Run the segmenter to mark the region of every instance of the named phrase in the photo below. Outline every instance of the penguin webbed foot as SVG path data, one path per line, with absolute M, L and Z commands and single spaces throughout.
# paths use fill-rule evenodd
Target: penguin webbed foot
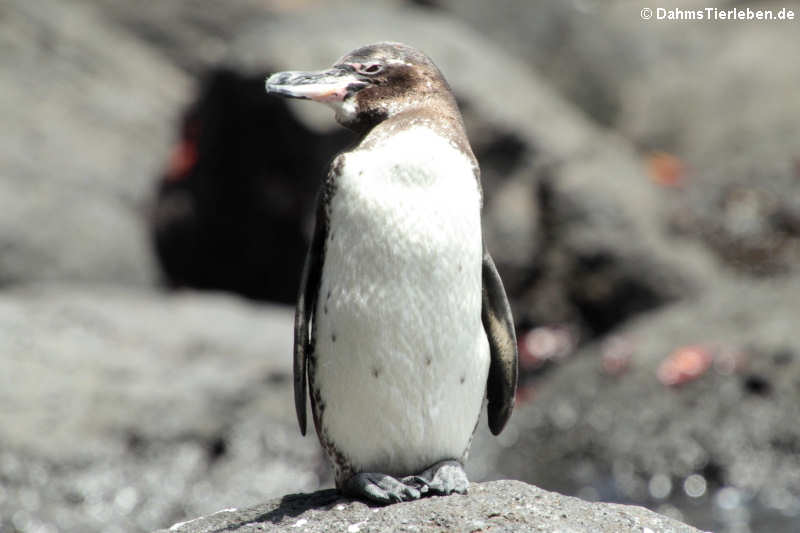
M 468 490 L 469 481 L 461 463 L 455 460 L 444 460 L 433 465 L 421 473 L 415 476 L 410 476 L 403 479 L 403 483 L 417 487 L 421 493 L 427 493 L 431 495 L 448 495 L 452 493 L 466 494 Z
M 354 475 L 345 482 L 341 489 L 344 494 L 352 497 L 366 499 L 381 504 L 388 504 L 419 499 L 427 489 L 422 489 L 414 484 L 406 484 L 404 481 L 414 476 L 400 480 L 388 475 L 379 473 L 360 473 Z
M 344 494 L 351 497 L 364 499 L 381 504 L 388 504 L 416 500 L 427 495 L 434 495 L 445 496 L 453 493 L 466 494 L 468 490 L 469 481 L 461 463 L 455 460 L 444 460 L 433 465 L 419 474 L 398 479 L 382 473 L 360 473 L 354 475 L 344 483 L 341 489 Z

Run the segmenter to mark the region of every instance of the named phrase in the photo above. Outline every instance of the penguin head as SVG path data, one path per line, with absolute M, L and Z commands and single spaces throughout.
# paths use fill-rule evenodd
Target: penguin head
M 358 48 L 339 59 L 330 69 L 312 72 L 290 71 L 275 73 L 266 80 L 267 93 L 322 102 L 335 108 L 337 122 L 356 131 L 367 131 L 387 118 L 414 109 L 431 106 L 454 108 L 456 104 L 449 86 L 437 67 L 424 53 L 408 45 L 390 42 L 382 42 Z

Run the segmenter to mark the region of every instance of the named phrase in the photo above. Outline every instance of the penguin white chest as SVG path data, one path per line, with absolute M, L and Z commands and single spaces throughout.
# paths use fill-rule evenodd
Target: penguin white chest
M 484 398 L 489 362 L 488 342 L 481 322 L 482 248 L 479 189 L 469 159 L 446 139 L 422 126 L 400 131 L 370 149 L 346 153 L 329 207 L 329 230 L 314 323 L 315 351 L 311 386 L 317 390 L 324 436 L 357 472 L 374 471 L 397 475 L 415 473 L 443 459 L 462 459 L 468 448 Z

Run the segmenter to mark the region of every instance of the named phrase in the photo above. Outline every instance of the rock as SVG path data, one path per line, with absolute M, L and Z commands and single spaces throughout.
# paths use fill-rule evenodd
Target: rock
M 0 151 L 0 286 L 35 280 L 88 280 L 139 285 L 153 284 L 156 274 L 145 227 L 141 224 L 152 177 L 166 156 L 171 134 L 170 124 L 188 88 L 186 77 L 151 51 L 83 5 L 46 0 L 42 2 L 11 1 L 3 4 L 0 81 L 4 89 L 0 104 L 6 132 Z
M 424 498 L 417 501 L 373 508 L 361 502 L 344 499 L 333 489 L 309 494 L 293 494 L 245 510 L 225 509 L 212 515 L 176 524 L 159 532 L 190 533 L 209 533 L 213 531 L 284 531 L 290 528 L 309 533 L 334 531 L 367 532 L 410 531 L 418 532 L 461 531 L 491 531 L 637 532 L 686 533 L 699 531 L 689 526 L 639 507 L 600 503 L 592 503 L 550 492 L 516 481 L 498 481 L 471 485 L 469 494 Z
M 163 58 L 199 80 L 210 70 L 215 69 L 224 58 L 230 43 L 241 29 L 249 24 L 252 19 L 269 15 L 277 10 L 294 8 L 288 4 L 283 5 L 259 0 L 242 0 L 226 5 L 221 3 L 205 0 L 194 3 L 174 2 L 155 3 L 144 9 L 123 0 L 80 0 L 102 14 L 109 24 L 116 25 L 137 38 L 142 45 L 150 48 Z
M 553 0 L 531 3 L 508 0 L 493 2 L 442 0 L 439 4 L 445 12 L 465 21 L 526 62 L 595 121 L 618 130 L 644 155 L 663 151 L 678 157 L 682 164 L 681 187 L 667 205 L 667 217 L 681 237 L 703 243 L 727 266 L 742 273 L 758 276 L 784 274 L 800 266 L 800 235 L 791 221 L 797 220 L 797 149 L 794 141 L 800 134 L 800 120 L 786 109 L 796 105 L 796 87 L 800 78 L 800 66 L 793 59 L 800 52 L 793 21 L 778 21 L 735 24 L 719 21 L 691 24 L 658 20 L 641 21 L 638 6 L 624 2 L 564 2 Z M 702 7 L 730 9 L 730 1 L 712 0 Z M 784 5 L 766 3 L 758 8 L 778 13 Z
M 549 489 L 607 500 L 627 501 L 678 514 L 698 527 L 730 532 L 746 525 L 754 531 L 792 531 L 796 525 L 800 492 L 796 483 L 800 473 L 797 389 L 800 385 L 800 342 L 796 333 L 800 304 L 800 284 L 795 280 L 769 283 L 731 284 L 698 298 L 643 316 L 618 329 L 607 339 L 587 346 L 568 361 L 552 369 L 546 379 L 523 384 L 532 388 L 533 402 L 518 407 L 509 423 L 506 447 L 497 446 L 482 434 L 476 439 L 476 448 L 492 447 L 498 469 L 492 475 L 513 476 Z M 682 348 L 704 351 L 712 358 L 712 366 L 695 380 L 672 388 L 659 383 L 660 365 L 671 354 Z M 613 376 L 603 371 L 603 354 L 622 341 L 630 347 L 631 357 L 628 372 Z
M 650 48 L 630 47 L 631 34 L 639 26 L 637 37 L 652 31 L 652 25 L 643 24 L 638 14 L 639 9 L 625 3 L 567 2 L 548 0 L 532 3 L 515 0 L 501 0 L 490 5 L 479 0 L 442 0 L 438 3 L 441 10 L 465 22 L 535 69 L 567 99 L 583 110 L 597 122 L 606 125 L 613 123 L 619 112 L 621 96 L 612 82 L 634 75 L 642 66 L 637 60 Z
M 652 27 L 636 23 L 624 31 L 636 41 L 653 43 L 653 48 L 640 59 L 643 67 L 633 76 L 623 76 L 607 86 L 622 95 L 617 129 L 644 151 L 664 151 L 677 155 L 685 165 L 684 190 L 669 215 L 680 236 L 702 242 L 727 266 L 743 274 L 759 276 L 797 274 L 800 261 L 800 233 L 790 221 L 797 219 L 799 212 L 797 190 L 800 177 L 796 139 L 800 134 L 800 119 L 785 110 L 797 101 L 795 89 L 800 78 L 800 66 L 793 60 L 800 52 L 793 23 L 776 21 L 735 27 L 728 24 L 689 25 L 684 32 L 669 24 Z M 766 3 L 764 7 L 776 12 L 783 6 Z
M 331 479 L 315 438 L 301 438 L 295 421 L 290 382 L 292 311 L 286 308 L 260 306 L 220 294 L 136 292 L 122 287 L 47 285 L 6 290 L 0 293 L 0 499 L 0 531 L 146 531 L 183 518 L 213 511 L 219 505 L 251 505 L 293 490 L 312 490 Z

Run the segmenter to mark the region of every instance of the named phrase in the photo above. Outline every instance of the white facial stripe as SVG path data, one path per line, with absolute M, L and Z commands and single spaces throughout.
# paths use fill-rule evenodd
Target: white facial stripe
M 347 122 L 355 121 L 357 113 L 355 102 L 353 97 L 338 101 L 334 100 L 330 100 L 326 102 L 335 112 L 340 121 Z

